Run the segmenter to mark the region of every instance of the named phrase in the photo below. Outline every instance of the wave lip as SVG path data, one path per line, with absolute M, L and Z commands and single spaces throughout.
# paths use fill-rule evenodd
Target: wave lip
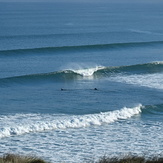
M 125 107 L 119 110 L 106 112 L 97 114 L 92 114 L 76 116 L 61 115 L 63 116 L 55 115 L 50 115 L 30 114 L 25 115 L 17 114 L 12 116 L 4 117 L 1 116 L 0 119 L 1 124 L 0 131 L 0 138 L 13 136 L 16 135 L 20 135 L 33 132 L 42 132 L 46 130 L 55 130 L 59 129 L 76 128 L 90 127 L 90 126 L 107 124 L 112 123 L 121 119 L 127 119 L 132 117 L 133 116 L 141 113 L 141 109 L 143 108 L 141 104 L 139 104 L 139 105 L 133 108 L 129 108 Z
M 106 68 L 101 66 L 97 66 L 94 68 L 89 68 L 83 69 L 73 70 L 70 71 L 74 71 L 72 72 L 76 73 L 85 77 L 88 77 L 93 76 L 94 73 L 100 70 L 102 70 Z

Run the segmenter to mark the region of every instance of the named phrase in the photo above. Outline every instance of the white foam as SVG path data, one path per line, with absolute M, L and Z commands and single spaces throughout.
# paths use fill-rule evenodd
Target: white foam
M 141 111 L 142 106 L 140 103 L 139 105 L 133 108 L 129 108 L 125 107 L 120 110 L 112 111 L 96 114 L 81 115 L 77 116 L 59 115 L 55 115 L 35 114 L 19 114 L 7 116 L 1 116 L 0 119 L 0 138 L 12 136 L 17 135 L 21 135 L 26 133 L 35 132 L 42 132 L 46 130 L 64 129 L 71 128 L 82 128 L 97 125 L 99 125 L 111 123 L 121 119 L 127 119 L 131 117 L 140 113 Z
M 93 75 L 96 71 L 106 68 L 103 66 L 92 63 L 70 63 L 65 67 L 62 69 L 67 70 L 73 71 L 73 72 L 83 76 L 85 77 L 89 77 L 93 76 Z
M 151 31 L 146 31 L 134 29 L 130 29 L 131 32 L 138 33 L 148 34 L 157 35 L 163 35 L 162 33 L 155 32 Z
M 153 61 L 155 62 L 150 62 L 156 65 L 161 64 L 163 64 L 163 61 Z
M 140 33 L 148 34 L 152 34 L 154 33 L 150 31 L 146 31 L 134 29 L 130 29 L 131 32 Z
M 156 74 L 151 74 L 135 75 L 122 75 L 114 77 L 112 77 L 108 80 L 114 80 L 114 81 L 126 83 L 135 85 L 147 87 L 152 88 L 159 89 L 163 89 L 163 74 L 161 73 L 154 73 Z M 160 64 L 159 62 L 158 64 Z
M 93 68 L 88 68 L 82 69 L 72 70 L 72 71 L 85 77 L 89 77 L 93 75 L 96 71 L 103 69 L 105 68 L 101 66 L 97 66 Z

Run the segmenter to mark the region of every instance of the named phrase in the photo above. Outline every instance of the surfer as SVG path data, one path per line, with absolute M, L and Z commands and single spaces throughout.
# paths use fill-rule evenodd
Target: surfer
M 96 88 L 94 88 L 94 90 L 99 90 Z

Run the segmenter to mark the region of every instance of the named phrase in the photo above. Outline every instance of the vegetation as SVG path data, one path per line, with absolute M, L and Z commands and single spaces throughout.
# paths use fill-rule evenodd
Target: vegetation
M 94 163 L 163 163 L 163 157 L 155 157 L 148 159 L 144 158 L 146 157 L 132 156 L 126 156 L 122 158 L 116 157 L 114 157 L 110 158 L 105 156 L 101 158 L 96 162 L 92 161 L 89 162 Z M 8 154 L 4 155 L 4 156 L 0 158 L 0 163 L 49 163 L 41 159 L 34 157 L 27 156 L 23 156 L 11 154 Z M 63 161 L 64 163 L 64 160 Z
M 146 157 L 132 156 L 126 156 L 122 158 L 114 157 L 110 158 L 103 156 L 105 157 L 103 157 L 97 162 L 100 163 L 163 163 L 163 158 L 161 157 L 155 157 L 148 159 L 144 158 Z
M 48 163 L 43 160 L 35 157 L 27 156 L 23 156 L 11 154 L 8 154 L 4 155 L 4 156 L 0 158 L 0 163 Z

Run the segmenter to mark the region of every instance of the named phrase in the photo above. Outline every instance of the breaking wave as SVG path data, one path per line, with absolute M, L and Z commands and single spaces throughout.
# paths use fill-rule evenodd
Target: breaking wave
M 122 75 L 114 77 L 111 77 L 109 80 L 130 84 L 140 86 L 151 88 L 159 89 L 163 90 L 163 73 L 157 73 L 155 74 L 145 74 L 139 75 L 141 74 L 137 75 Z
M 144 107 L 140 104 L 138 106 L 131 108 L 129 108 L 125 107 L 119 110 L 112 111 L 96 114 L 92 114 L 73 116 L 69 115 L 56 115 L 36 114 L 20 114 L 4 116 L 0 115 L 0 138 L 13 136 L 16 135 L 20 135 L 33 132 L 42 132 L 46 130 L 55 130 L 59 129 L 76 128 L 90 127 L 91 126 L 107 124 L 112 123 L 119 120 L 131 118 L 131 117 L 141 113 L 141 109 Z
M 52 72 L 46 73 L 33 74 L 18 76 L 9 77 L 0 79 L 0 86 L 4 86 L 6 85 L 15 83 L 20 84 L 24 84 L 29 82 L 33 82 L 32 83 L 36 81 L 37 83 L 46 81 L 59 82 L 66 82 L 74 80 L 91 79 L 109 78 L 114 77 L 115 80 L 117 80 L 128 83 L 133 83 L 133 81 L 135 81 L 136 74 L 139 79 L 142 79 L 142 81 L 147 81 L 142 83 L 147 83 L 148 79 L 148 77 L 157 76 L 155 79 L 161 75 L 156 75 L 158 74 L 162 74 L 163 72 L 163 62 L 161 61 L 157 61 L 159 62 L 156 62 L 141 64 L 125 66 L 109 67 L 100 66 L 96 66 L 92 68 L 91 68 L 69 69 L 61 71 Z M 147 76 L 146 78 L 144 77 Z
M 158 104 L 156 105 L 146 105 L 145 108 L 147 109 L 143 109 L 142 112 L 143 113 L 146 115 L 152 115 L 153 118 L 154 115 L 158 115 L 162 117 L 161 118 L 162 120 L 163 112 L 163 104 Z

